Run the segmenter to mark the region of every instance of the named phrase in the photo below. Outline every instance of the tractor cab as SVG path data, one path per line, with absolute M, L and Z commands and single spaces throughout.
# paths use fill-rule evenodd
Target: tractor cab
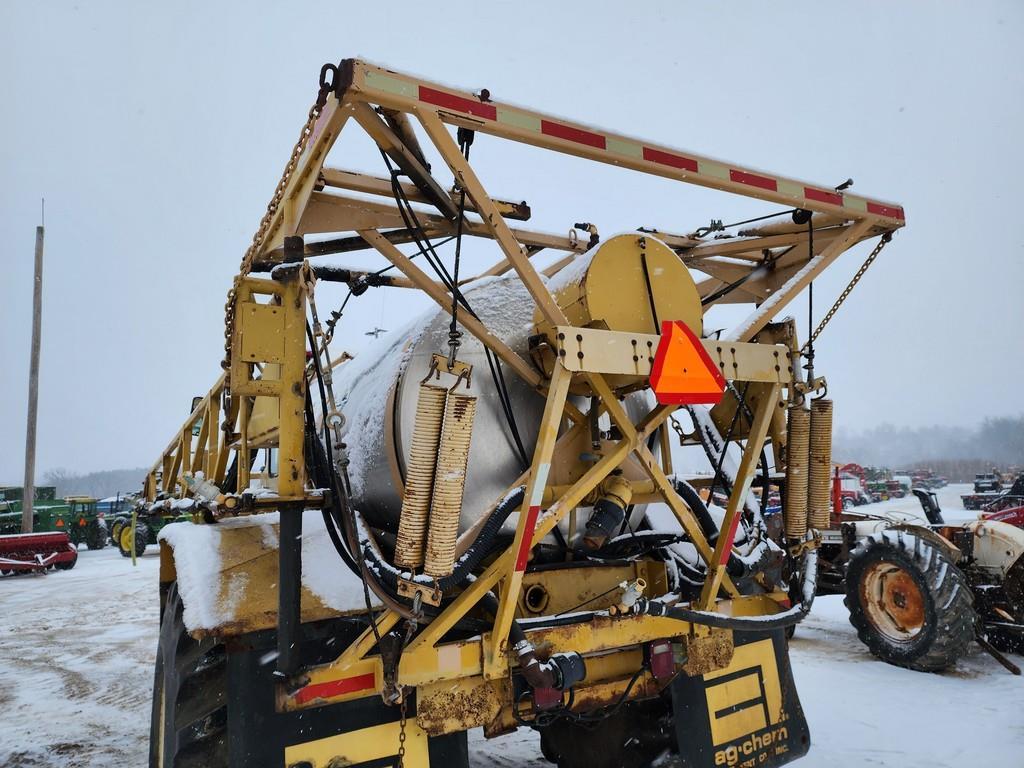
M 89 549 L 101 549 L 106 545 L 108 535 L 104 512 L 98 510 L 98 500 L 89 496 L 68 496 L 63 499 L 67 508 L 58 510 L 55 514 L 53 524 L 56 530 L 66 531 L 75 547 L 84 542 Z

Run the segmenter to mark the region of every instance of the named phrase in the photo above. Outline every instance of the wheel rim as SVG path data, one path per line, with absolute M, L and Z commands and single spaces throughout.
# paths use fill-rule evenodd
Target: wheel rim
M 909 572 L 894 563 L 882 561 L 868 565 L 861 580 L 860 595 L 865 614 L 877 631 L 889 640 L 896 642 L 911 642 L 921 631 L 925 622 L 925 599 L 919 586 Z
M 132 532 L 131 525 L 127 525 L 122 528 L 119 537 L 120 546 L 125 552 L 131 552 L 132 542 L 131 536 Z

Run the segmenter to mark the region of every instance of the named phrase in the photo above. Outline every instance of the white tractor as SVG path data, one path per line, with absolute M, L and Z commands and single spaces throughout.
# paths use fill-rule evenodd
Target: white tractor
M 921 671 L 940 671 L 954 664 L 975 640 L 1014 674 L 1021 672 L 1002 652 L 1024 651 L 1024 530 L 1004 522 L 980 519 L 953 526 L 945 523 L 935 493 L 916 487 L 912 492 L 920 499 L 928 524 L 912 513 L 896 511 L 873 513 L 845 510 L 839 526 L 822 532 L 819 591 L 844 592 L 850 619 L 860 638 L 875 656 L 889 663 Z

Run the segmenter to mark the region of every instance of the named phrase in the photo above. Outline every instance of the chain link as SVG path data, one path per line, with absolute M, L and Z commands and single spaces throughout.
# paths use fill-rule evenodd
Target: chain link
M 815 341 L 849 295 L 867 270 L 882 250 L 892 240 L 892 232 L 886 232 L 858 270 L 836 301 L 821 321 L 801 350 L 802 353 L 807 350 Z
M 404 760 L 406 752 L 406 748 L 405 744 L 406 740 L 407 699 L 403 691 L 403 695 L 400 707 L 400 711 L 401 715 L 400 720 L 399 746 L 398 753 L 398 760 L 396 764 L 396 768 L 404 768 Z
M 669 416 L 669 418 L 672 428 L 676 433 L 679 440 L 680 446 L 685 446 L 686 435 L 683 428 L 675 416 Z
M 307 145 L 331 89 L 324 82 L 322 77 L 317 99 L 308 112 L 307 119 L 294 146 L 270 201 L 248 248 L 241 261 L 238 272 L 228 293 L 224 309 L 225 313 L 225 355 L 221 364 L 225 373 L 224 402 L 225 416 L 230 402 L 230 374 L 235 305 L 240 282 L 251 271 L 253 262 L 264 242 L 272 221 L 282 202 L 286 188 L 297 165 Z

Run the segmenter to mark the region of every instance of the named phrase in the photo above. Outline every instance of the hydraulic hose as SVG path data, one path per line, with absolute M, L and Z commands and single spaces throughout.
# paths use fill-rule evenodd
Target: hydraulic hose
M 515 489 L 499 502 L 482 527 L 479 535 L 457 562 L 452 574 L 430 581 L 431 586 L 435 584 L 443 594 L 449 593 L 462 584 L 489 551 L 491 544 L 510 515 L 521 508 L 526 488 L 521 486 Z M 393 592 L 397 591 L 398 579 L 402 577 L 402 572 L 382 560 L 370 542 L 366 540 L 362 547 L 362 555 L 380 581 Z
M 810 612 L 816 591 L 817 571 L 817 549 L 809 549 L 803 560 L 802 598 L 800 602 L 785 611 L 767 616 L 749 617 L 734 617 L 711 611 L 702 611 L 671 605 L 660 599 L 639 598 L 635 608 L 638 613 L 654 616 L 661 616 L 691 623 L 742 632 L 763 631 L 790 627 L 799 623 Z
M 712 548 L 716 543 L 720 532 L 705 503 L 693 486 L 683 480 L 676 480 L 673 485 L 677 493 L 692 511 L 701 529 Z M 746 576 L 749 569 L 745 563 L 731 551 L 727 565 L 727 571 L 731 577 L 741 577 Z
M 673 484 L 676 492 L 691 510 L 696 518 L 705 537 L 712 546 L 716 542 L 719 532 L 718 526 L 710 515 L 707 506 L 694 487 L 685 481 L 677 479 Z

